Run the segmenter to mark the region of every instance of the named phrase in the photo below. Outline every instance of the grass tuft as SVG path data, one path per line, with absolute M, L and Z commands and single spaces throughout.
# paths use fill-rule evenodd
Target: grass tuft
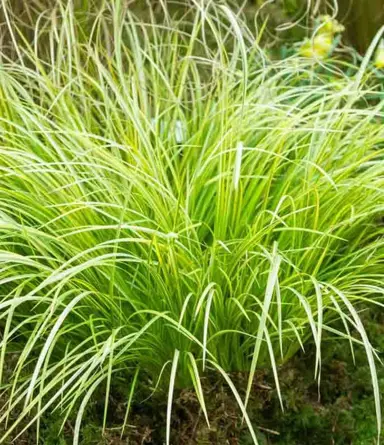
M 114 378 L 126 382 L 127 410 L 121 433 L 128 427 L 130 405 L 141 380 L 168 391 L 166 436 L 169 444 L 174 387 L 194 387 L 208 426 L 209 419 L 200 378 L 207 369 L 222 375 L 233 393 L 256 444 L 257 439 L 246 410 L 257 367 L 271 367 L 280 401 L 279 367 L 308 342 L 316 344 L 315 377 L 320 382 L 323 332 L 337 337 L 349 347 L 365 348 L 375 397 L 378 435 L 381 427 L 380 398 L 374 351 L 359 315 L 360 305 L 383 306 L 384 242 L 384 154 L 383 97 L 377 96 L 367 57 L 354 77 L 343 74 L 344 62 L 327 62 L 318 67 L 297 56 L 281 61 L 271 60 L 258 44 L 259 39 L 229 7 L 195 1 L 178 16 L 148 10 L 149 21 L 141 22 L 123 1 L 104 2 L 85 17 L 76 13 L 71 2 L 57 1 L 52 13 L 37 20 L 32 41 L 18 26 L 6 1 L 2 0 L 10 39 L 0 58 L 0 279 L 1 373 L 16 353 L 11 379 L 1 382 L 9 397 L 0 414 L 5 427 L 2 444 L 19 435 L 49 412 L 60 413 L 63 423 L 76 413 L 75 444 L 80 442 L 82 417 L 98 388 L 105 388 L 104 429 Z M 249 372 L 247 391 L 241 395 L 229 375 L 233 371 Z

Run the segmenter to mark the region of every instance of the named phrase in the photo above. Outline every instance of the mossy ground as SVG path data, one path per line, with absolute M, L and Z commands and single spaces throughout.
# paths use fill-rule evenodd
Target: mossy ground
M 277 395 L 273 387 L 273 376 L 264 370 L 258 373 L 249 407 L 250 416 L 257 429 L 260 444 L 289 445 L 372 445 L 376 443 L 376 422 L 369 371 L 363 350 L 356 349 L 355 364 L 350 359 L 349 345 L 346 341 L 324 341 L 321 387 L 319 392 L 317 383 L 313 378 L 314 351 L 309 347 L 306 353 L 301 353 L 279 370 L 285 412 L 281 411 Z M 178 392 L 175 396 L 172 418 L 172 443 L 183 445 L 212 444 L 247 445 L 252 443 L 246 425 L 241 423 L 241 414 L 228 388 L 223 381 L 207 377 L 202 380 L 211 424 L 208 430 L 195 393 L 187 389 Z M 134 401 L 126 433 L 121 439 L 118 425 L 122 425 L 125 409 L 124 385 L 122 381 L 112 392 L 108 421 L 109 428 L 102 432 L 102 424 L 104 405 L 103 394 L 99 394 L 89 408 L 83 423 L 81 445 L 163 444 L 165 435 L 166 393 L 158 392 L 151 398 L 143 402 L 149 391 L 143 387 L 139 388 Z M 64 445 L 72 443 L 72 436 L 75 420 L 67 422 L 64 429 L 60 431 L 60 418 L 53 415 L 45 419 L 41 424 L 39 445 Z M 380 351 L 384 350 L 384 315 L 381 311 L 368 313 L 364 316 L 367 329 L 374 344 Z M 34 445 L 36 441 L 35 432 L 30 430 L 13 443 L 17 445 Z M 381 390 L 384 391 L 384 367 L 378 366 Z M 231 376 L 246 388 L 246 376 L 239 374 Z

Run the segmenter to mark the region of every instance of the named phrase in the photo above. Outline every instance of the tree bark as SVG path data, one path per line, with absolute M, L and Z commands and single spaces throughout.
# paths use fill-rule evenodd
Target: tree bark
M 343 23 L 346 28 L 346 34 L 348 39 L 352 44 L 360 53 L 364 53 L 378 30 L 384 22 L 384 0 L 339 0 L 339 20 Z

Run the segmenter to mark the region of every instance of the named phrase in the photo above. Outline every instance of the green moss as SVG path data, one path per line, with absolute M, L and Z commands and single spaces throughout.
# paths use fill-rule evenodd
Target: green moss
M 313 351 L 309 350 L 307 354 L 300 354 L 280 369 L 282 391 L 285 413 L 281 411 L 276 393 L 272 389 L 273 377 L 266 372 L 258 374 L 249 409 L 250 415 L 256 428 L 260 445 L 342 445 L 346 444 L 368 445 L 376 443 L 376 422 L 369 370 L 364 359 L 364 351 L 357 349 L 355 353 L 356 365 L 351 361 L 347 343 L 330 341 L 324 343 L 322 375 L 319 399 L 317 383 L 313 379 Z M 211 430 L 204 423 L 195 395 L 191 392 L 181 391 L 175 401 L 173 420 L 173 443 L 182 445 L 203 444 L 228 444 L 249 445 L 253 442 L 247 430 L 241 423 L 241 418 L 235 402 L 222 381 L 203 381 L 207 397 L 208 408 L 210 412 Z M 121 439 L 119 430 L 111 428 L 102 433 L 102 405 L 95 403 L 89 407 L 82 432 L 81 445 L 117 445 L 129 443 L 133 445 L 144 443 L 161 444 L 165 436 L 164 425 L 165 393 L 159 392 L 144 403 L 134 402 L 131 423 L 135 426 L 127 429 L 127 434 Z M 42 443 L 46 445 L 62 445 L 71 443 L 71 422 L 60 432 L 60 420 L 41 424 Z M 383 315 L 370 313 L 364 317 L 369 334 L 376 340 L 375 346 L 380 349 L 384 346 L 383 325 Z M 113 390 L 114 408 L 110 420 L 119 423 L 122 412 L 121 387 Z M 382 394 L 384 391 L 384 368 L 379 368 L 379 381 Z M 146 389 L 141 386 L 138 400 L 145 399 Z M 35 444 L 33 433 L 29 433 L 28 444 Z M 238 380 L 245 378 L 239 375 Z

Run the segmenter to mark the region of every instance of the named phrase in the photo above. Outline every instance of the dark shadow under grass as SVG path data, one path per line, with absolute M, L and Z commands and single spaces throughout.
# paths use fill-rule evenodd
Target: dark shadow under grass
M 376 444 L 376 423 L 369 371 L 363 350 L 355 350 L 355 364 L 351 361 L 348 342 L 330 340 L 324 343 L 321 386 L 319 395 L 317 382 L 313 378 L 314 348 L 310 346 L 306 354 L 301 353 L 280 368 L 280 379 L 285 412 L 282 413 L 274 386 L 272 372 L 258 371 L 249 405 L 250 418 L 257 430 L 260 444 L 293 445 L 342 445 L 346 444 L 367 445 Z M 194 391 L 185 390 L 176 392 L 172 414 L 172 444 L 184 445 L 211 444 L 247 445 L 252 443 L 246 425 L 242 423 L 238 407 L 224 381 L 212 375 L 202 379 L 211 426 L 208 430 Z M 104 407 L 104 394 L 100 391 L 90 404 L 83 422 L 81 445 L 135 445 L 148 444 L 161 445 L 165 439 L 166 393 L 159 391 L 147 400 L 149 390 L 142 385 L 137 391 L 125 434 L 121 437 L 121 431 L 118 427 L 102 430 Z M 62 445 L 72 443 L 74 420 L 66 423 L 64 431 L 60 431 L 60 417 L 51 416 L 42 420 L 40 443 L 46 445 Z M 107 425 L 122 425 L 124 417 L 126 400 L 123 381 L 111 391 L 110 407 Z M 384 313 L 367 312 L 363 317 L 370 335 L 379 350 L 384 350 Z M 17 445 L 36 445 L 35 433 L 32 429 L 13 443 Z M 232 375 L 233 380 L 238 382 L 239 388 L 246 391 L 247 375 Z M 381 393 L 384 391 L 384 368 L 378 367 Z

